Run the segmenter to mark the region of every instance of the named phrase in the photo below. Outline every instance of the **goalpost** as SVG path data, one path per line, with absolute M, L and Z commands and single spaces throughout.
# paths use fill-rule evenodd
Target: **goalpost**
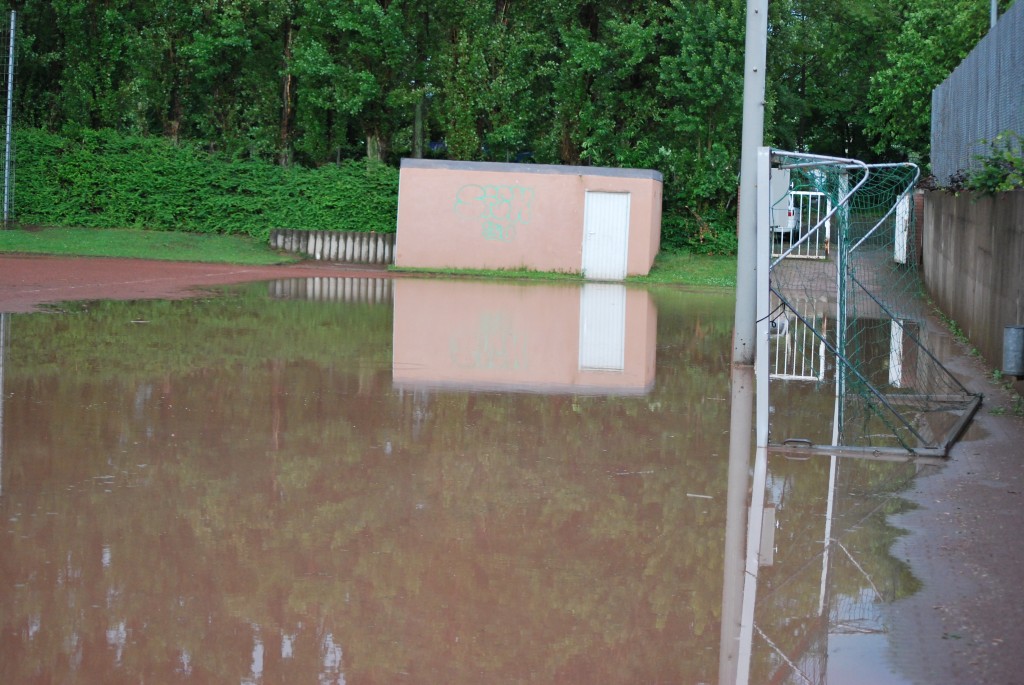
M 867 164 L 858 160 L 760 148 L 758 157 L 757 250 L 757 443 L 778 450 L 807 450 L 884 458 L 945 457 L 977 409 L 981 397 L 968 392 L 929 349 L 930 322 L 918 269 L 919 252 L 913 208 L 913 189 L 920 172 L 914 164 Z M 771 436 L 769 393 L 772 387 L 804 382 L 833 386 L 836 398 L 835 434 Z M 771 175 L 782 172 L 789 174 L 794 190 L 821 193 L 828 198 L 830 210 L 801 225 L 780 241 L 771 228 Z M 837 244 L 825 260 L 796 259 L 803 245 L 818 240 L 829 225 Z M 818 355 L 802 364 L 817 371 L 804 377 L 772 372 L 771 360 L 785 356 L 788 364 L 801 355 Z M 801 335 L 813 344 L 798 344 L 794 338 Z

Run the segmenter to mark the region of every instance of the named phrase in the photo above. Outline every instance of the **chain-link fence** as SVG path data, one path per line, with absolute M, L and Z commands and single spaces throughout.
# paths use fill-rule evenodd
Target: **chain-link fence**
M 1024 2 L 1016 2 L 998 21 L 996 25 L 944 82 L 932 92 L 931 155 L 932 172 L 940 185 L 948 184 L 953 174 L 977 166 L 976 156 L 986 154 L 990 149 L 989 142 L 1007 130 L 1024 137 Z

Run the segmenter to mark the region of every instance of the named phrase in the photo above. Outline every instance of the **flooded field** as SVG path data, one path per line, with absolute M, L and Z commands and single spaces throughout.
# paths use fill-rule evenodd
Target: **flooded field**
M 34 314 L 4 315 L 0 455 L 0 682 L 439 683 L 725 683 L 735 679 L 731 655 L 749 653 L 749 683 L 903 683 L 886 669 L 886 604 L 919 589 L 911 567 L 889 554 L 898 533 L 885 519 L 908 506 L 898 495 L 917 473 L 913 465 L 854 460 L 769 458 L 766 501 L 772 541 L 762 552 L 752 638 L 745 649 L 722 616 L 737 590 L 726 570 L 729 472 L 731 293 L 384 279 L 299 279 L 234 287 L 194 300 L 75 303 Z M 829 386 L 801 380 L 774 396 L 774 424 L 827 433 L 833 397 Z

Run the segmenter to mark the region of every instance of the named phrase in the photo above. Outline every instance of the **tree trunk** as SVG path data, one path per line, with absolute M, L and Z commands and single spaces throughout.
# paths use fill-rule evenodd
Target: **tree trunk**
M 379 131 L 367 132 L 366 139 L 366 154 L 368 159 L 372 161 L 384 162 L 387 150 L 386 145 Z
M 423 122 L 424 98 L 420 97 L 416 103 L 414 117 L 412 149 L 412 157 L 418 159 L 423 157 Z
M 169 97 L 167 116 L 165 123 L 165 133 L 174 144 L 178 144 L 180 137 L 180 130 L 183 113 L 181 76 L 178 68 L 176 48 L 173 39 L 167 53 L 167 58 L 172 81 Z

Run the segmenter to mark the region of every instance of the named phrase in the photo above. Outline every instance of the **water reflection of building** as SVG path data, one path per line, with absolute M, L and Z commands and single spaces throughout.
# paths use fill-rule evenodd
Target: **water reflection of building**
M 467 389 L 616 394 L 645 394 L 654 382 L 657 312 L 648 292 L 616 284 L 598 283 L 559 286 L 476 283 L 469 289 L 465 283 L 427 280 L 401 280 L 394 283 L 393 381 L 398 387 L 450 387 Z

